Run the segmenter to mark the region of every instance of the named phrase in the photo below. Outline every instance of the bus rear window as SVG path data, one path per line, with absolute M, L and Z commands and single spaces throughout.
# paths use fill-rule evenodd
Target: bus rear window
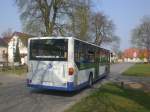
M 30 60 L 34 60 L 49 61 L 67 61 L 68 53 L 68 40 L 66 39 L 34 39 L 30 41 Z

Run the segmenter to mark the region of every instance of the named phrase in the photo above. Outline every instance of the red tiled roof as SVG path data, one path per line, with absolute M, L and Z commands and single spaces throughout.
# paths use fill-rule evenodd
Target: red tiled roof
M 132 58 L 136 57 L 141 58 L 147 58 L 148 56 L 149 54 L 150 56 L 150 50 L 149 52 L 145 49 L 144 49 L 131 48 L 127 49 L 123 52 L 123 57 L 126 58 Z

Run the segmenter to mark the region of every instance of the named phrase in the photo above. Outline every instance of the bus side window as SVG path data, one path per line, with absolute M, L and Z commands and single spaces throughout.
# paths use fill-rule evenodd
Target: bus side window
M 79 60 L 80 60 L 79 48 L 80 48 L 79 42 L 76 40 L 75 39 L 75 44 L 74 49 L 75 47 L 74 52 L 74 59 L 78 67 L 80 66 Z
M 91 49 L 88 49 L 88 57 L 89 63 L 93 63 L 95 60 L 95 54 L 93 50 L 94 49 L 89 48 Z

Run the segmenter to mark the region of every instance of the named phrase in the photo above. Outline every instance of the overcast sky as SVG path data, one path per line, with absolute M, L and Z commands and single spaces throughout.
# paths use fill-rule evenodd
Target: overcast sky
M 95 11 L 100 11 L 106 14 L 109 18 L 113 20 L 116 25 L 116 33 L 121 39 L 121 49 L 125 49 L 129 47 L 130 47 L 131 30 L 137 25 L 138 25 L 141 19 L 144 15 L 146 15 L 150 16 L 150 0 L 95 0 L 95 3 L 92 5 L 95 7 L 93 7 Z M 17 8 L 14 3 L 14 0 L 0 0 L 0 34 L 9 28 L 12 28 L 14 32 L 15 31 L 21 31 L 21 23 L 19 19 L 19 14 Z

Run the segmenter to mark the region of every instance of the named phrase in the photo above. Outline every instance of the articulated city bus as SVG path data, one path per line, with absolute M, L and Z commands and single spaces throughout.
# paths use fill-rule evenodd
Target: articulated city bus
M 29 39 L 28 44 L 28 67 L 27 84 L 29 87 L 45 89 L 58 90 L 69 91 L 73 91 L 78 90 L 86 86 L 91 86 L 94 82 L 103 77 L 109 73 L 110 65 L 109 66 L 110 60 L 110 52 L 107 50 L 95 45 L 72 37 L 37 37 Z

